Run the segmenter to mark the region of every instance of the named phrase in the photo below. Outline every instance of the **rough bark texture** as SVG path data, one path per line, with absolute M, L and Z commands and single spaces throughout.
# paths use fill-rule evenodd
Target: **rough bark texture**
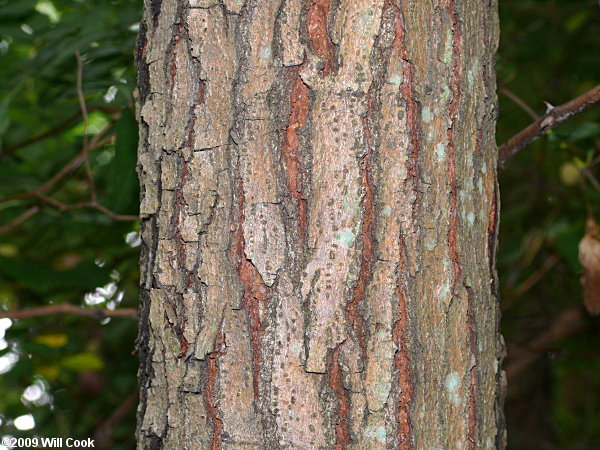
M 141 318 L 139 344 L 141 358 L 138 439 L 140 449 L 427 448 L 503 448 L 501 345 L 494 260 L 498 214 L 495 133 L 496 100 L 493 60 L 498 38 L 496 1 L 318 0 L 146 0 L 138 43 L 141 207 L 143 241 Z

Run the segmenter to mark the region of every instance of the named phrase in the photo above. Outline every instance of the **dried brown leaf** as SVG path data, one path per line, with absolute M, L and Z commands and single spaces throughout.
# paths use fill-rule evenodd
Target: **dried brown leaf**
M 589 313 L 595 315 L 600 314 L 600 228 L 596 222 L 590 218 L 587 223 L 586 228 L 586 233 L 579 245 L 579 259 L 584 269 L 584 275 L 581 280 L 583 286 L 584 298 L 584 305 Z

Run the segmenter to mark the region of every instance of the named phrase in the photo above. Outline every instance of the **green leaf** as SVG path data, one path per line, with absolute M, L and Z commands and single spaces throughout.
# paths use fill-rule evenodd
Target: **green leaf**
M 14 1 L 5 6 L 0 7 L 0 18 L 7 19 L 11 17 L 23 15 L 32 11 L 34 8 L 37 0 L 20 0 L 18 1 Z
M 589 18 L 590 14 L 588 10 L 581 10 L 569 17 L 565 22 L 565 28 L 568 33 L 572 33 L 579 30 L 586 22 Z
M 582 140 L 600 134 L 600 124 L 593 122 L 584 122 L 574 130 L 571 134 L 570 139 L 574 141 Z
M 68 342 L 68 338 L 66 334 L 62 333 L 49 333 L 36 336 L 34 339 L 35 342 L 45 345 L 52 348 L 56 348 L 64 346 Z
M 87 371 L 94 371 L 101 370 L 104 366 L 103 362 L 96 354 L 89 352 L 84 352 L 76 354 L 64 358 L 61 362 L 62 367 L 70 370 L 78 372 Z

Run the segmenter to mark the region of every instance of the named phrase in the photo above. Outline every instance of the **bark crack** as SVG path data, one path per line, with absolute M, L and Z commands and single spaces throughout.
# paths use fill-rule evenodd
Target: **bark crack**
M 260 314 L 260 305 L 267 302 L 268 289 L 260 274 L 254 265 L 245 255 L 245 245 L 243 227 L 245 222 L 244 211 L 244 196 L 241 178 L 239 178 L 238 194 L 240 199 L 239 212 L 239 225 L 236 243 L 236 255 L 238 259 L 238 275 L 243 287 L 242 307 L 246 312 L 249 323 L 253 365 L 253 387 L 255 403 L 255 407 L 258 408 L 259 402 L 259 387 L 261 356 L 261 339 L 263 332 Z
M 407 298 L 401 275 L 408 267 L 408 260 L 406 242 L 403 234 L 399 235 L 400 243 L 400 250 L 397 280 L 397 291 L 399 318 L 394 324 L 393 337 L 397 347 L 394 359 L 398 377 L 398 383 L 400 392 L 397 409 L 398 433 L 398 447 L 402 450 L 412 449 L 412 433 L 411 408 L 413 397 L 413 384 L 409 352 L 406 344 L 409 322 Z M 421 195 L 418 188 L 419 179 L 418 166 L 418 159 L 421 145 L 420 140 L 421 129 L 419 124 L 420 106 L 415 98 L 414 75 L 414 66 L 410 60 L 406 40 L 406 27 L 404 15 L 398 6 L 388 0 L 388 4 L 394 8 L 395 18 L 395 36 L 392 46 L 396 49 L 403 62 L 403 81 L 400 89 L 403 97 L 407 104 L 407 118 L 410 135 L 410 151 L 407 170 L 408 174 L 407 182 L 412 182 L 412 188 L 415 193 L 415 201 L 412 208 L 412 220 L 416 221 Z
M 337 402 L 339 420 L 335 427 L 336 440 L 335 447 L 336 450 L 342 450 L 347 448 L 351 441 L 350 432 L 349 416 L 350 410 L 350 397 L 347 388 L 344 386 L 342 368 L 339 359 L 339 351 L 345 341 L 336 346 L 331 355 L 331 359 L 328 369 L 328 377 L 329 385 L 334 392 Z
M 291 108 L 287 126 L 285 130 L 285 140 L 282 151 L 285 159 L 286 167 L 288 188 L 292 197 L 297 201 L 297 205 L 300 235 L 303 243 L 306 242 L 307 230 L 307 201 L 303 198 L 302 189 L 301 171 L 299 165 L 299 143 L 298 132 L 306 123 L 310 109 L 309 92 L 309 87 L 301 80 L 300 73 L 304 65 L 304 63 L 295 69 L 295 78 L 290 98 L 290 102 Z
M 458 234 L 459 230 L 458 209 L 458 192 L 456 166 L 457 155 L 455 139 L 456 127 L 458 115 L 458 110 L 461 99 L 462 61 L 462 35 L 458 16 L 454 0 L 449 0 L 447 6 L 448 12 L 453 20 L 452 29 L 453 33 L 452 48 L 452 75 L 451 84 L 452 98 L 449 106 L 450 126 L 447 131 L 448 144 L 447 149 L 448 158 L 447 175 L 450 185 L 450 222 L 448 234 L 448 245 L 454 273 L 451 291 L 454 295 L 462 274 L 462 269 L 458 251 Z
M 223 422 L 219 415 L 216 396 L 217 394 L 217 381 L 219 373 L 219 358 L 226 354 L 226 339 L 223 330 L 225 311 L 223 313 L 220 326 L 221 334 L 216 339 L 213 352 L 207 354 L 208 371 L 205 383 L 204 398 L 208 414 L 213 424 L 213 432 L 211 450 L 220 450 L 221 444 L 223 429 Z

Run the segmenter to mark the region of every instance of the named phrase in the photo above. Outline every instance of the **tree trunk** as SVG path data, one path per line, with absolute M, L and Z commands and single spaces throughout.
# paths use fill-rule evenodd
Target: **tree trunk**
M 498 36 L 497 1 L 339 0 L 146 0 L 136 59 L 139 72 L 141 213 L 143 243 L 139 348 L 141 360 L 138 446 L 145 449 L 422 448 L 501 448 L 505 445 L 502 403 L 501 344 L 494 259 L 498 216 L 494 130 L 496 114 L 494 59 Z

